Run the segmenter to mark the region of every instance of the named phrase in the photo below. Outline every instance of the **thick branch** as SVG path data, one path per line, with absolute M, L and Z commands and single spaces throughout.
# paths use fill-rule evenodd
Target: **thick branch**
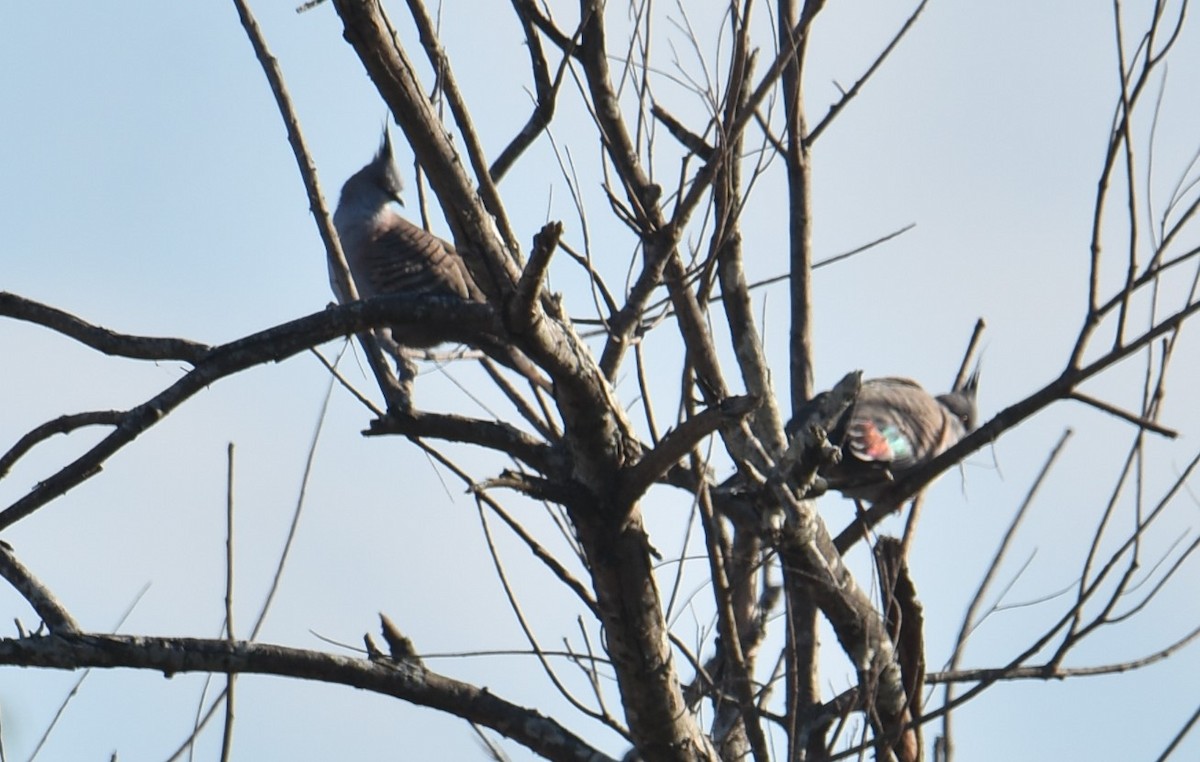
M 559 475 L 565 473 L 566 463 L 549 445 L 507 423 L 471 418 L 464 416 L 412 411 L 394 413 L 385 418 L 372 421 L 365 434 L 369 436 L 388 435 L 402 435 L 410 437 L 427 437 L 473 444 L 506 453 L 544 474 Z
M 54 635 L 64 636 L 78 633 L 80 628 L 72 616 L 50 591 L 17 559 L 11 547 L 6 542 L 0 541 L 0 575 L 7 581 L 27 600 Z
M 718 405 L 689 418 L 667 433 L 655 448 L 649 452 L 635 465 L 624 472 L 618 504 L 633 503 L 655 482 L 691 451 L 699 442 L 720 428 L 744 419 L 758 406 L 758 399 L 749 396 L 728 397 Z
M 517 333 L 523 333 L 536 320 L 540 313 L 538 307 L 544 282 L 551 258 L 556 249 L 563 230 L 562 222 L 552 222 L 546 224 L 534 238 L 531 255 L 516 285 L 514 297 L 509 304 L 507 315 L 510 327 Z
M 378 662 L 273 645 L 239 641 L 81 634 L 77 635 L 0 639 L 0 664 L 65 669 L 122 667 L 159 671 L 168 676 L 182 672 L 244 673 L 265 674 L 350 686 L 440 710 L 490 728 L 549 759 L 565 762 L 613 762 L 557 723 L 536 711 L 507 702 L 488 690 L 448 678 L 419 667 L 390 661 Z

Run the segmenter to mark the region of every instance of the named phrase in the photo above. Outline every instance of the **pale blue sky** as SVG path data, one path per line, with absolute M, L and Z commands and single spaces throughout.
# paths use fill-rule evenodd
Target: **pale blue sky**
M 881 249 L 818 273 L 815 292 L 818 385 L 827 386 L 849 370 L 914 377 L 938 391 L 950 383 L 976 317 L 989 321 L 981 408 L 986 418 L 1057 376 L 1082 319 L 1092 202 L 1117 89 L 1110 5 L 1062 2 L 958 3 L 934 1 L 908 40 L 816 146 L 817 256 L 833 255 L 914 222 L 917 228 Z M 221 342 L 322 308 L 330 299 L 322 251 L 278 113 L 231 3 L 13 3 L 0 27 L 0 217 L 5 229 L 0 288 L 47 302 L 116 330 Z M 314 358 L 302 356 L 219 382 L 109 461 L 103 473 L 3 535 L 88 629 L 108 630 L 144 584 L 151 585 L 123 632 L 216 636 L 222 617 L 224 445 L 238 446 L 238 630 L 249 628 L 283 541 L 327 378 Z M 368 413 L 337 389 L 325 426 L 300 534 L 264 640 L 326 650 L 312 632 L 357 646 L 381 609 L 394 618 L 424 652 L 527 648 L 494 574 L 473 504 L 413 446 L 400 439 L 363 439 Z M 1005 580 L 1034 553 L 1009 601 L 1034 600 L 1071 585 L 1130 438 L 1130 427 L 1077 404 L 1059 404 L 970 459 L 965 474 L 949 473 L 929 494 L 912 561 L 926 615 L 930 667 L 942 666 L 971 594 L 1019 501 L 1064 426 L 1077 432 L 1018 540 Z M 1152 759 L 1194 709 L 1199 650 L 1131 675 L 997 686 L 955 715 L 959 759 Z M 234 759 L 482 759 L 466 724 L 425 709 L 343 688 L 249 677 L 241 679 Z M 253 5 L 294 98 L 327 198 L 374 152 L 385 108 L 344 40 L 331 6 L 299 15 L 288 2 Z M 181 368 L 103 358 L 43 329 L 0 320 L 0 450 L 30 428 L 61 413 L 135 405 L 180 376 Z M 203 677 L 110 671 L 91 674 L 40 759 L 162 759 L 187 734 Z M 506 3 L 446 2 L 443 39 L 488 151 L 494 156 L 528 117 L 527 55 Z M 814 118 L 854 81 L 906 13 L 897 3 L 834 2 L 816 26 L 807 91 Z M 1159 205 L 1200 141 L 1200 32 L 1188 28 L 1170 70 L 1158 137 L 1153 193 Z M 619 737 L 565 709 L 533 658 L 434 659 L 430 666 L 551 714 L 613 756 L 625 751 Z M 1082 666 L 1139 657 L 1171 643 L 1200 620 L 1192 570 L 1134 621 L 1101 635 L 1067 662 Z M 621 283 L 632 245 L 606 214 L 592 135 L 568 84 L 552 131 L 581 169 L 595 255 L 614 287 Z M 581 247 L 580 226 L 545 137 L 500 186 L 522 243 L 549 217 L 564 220 L 569 241 Z M 0 678 L 4 744 L 12 759 L 25 759 L 75 675 L 7 668 Z M 1154 499 L 1197 447 L 1196 344 L 1186 334 L 1168 388 L 1165 423 L 1184 432 L 1177 442 L 1152 441 L 1145 488 Z M 578 642 L 575 603 L 502 531 L 497 542 L 545 647 Z M 749 272 L 757 278 L 785 269 L 785 198 L 777 162 L 760 182 L 744 219 Z M 998 614 L 969 645 L 965 666 L 998 666 L 1016 653 L 1067 605 L 1062 599 Z M 43 444 L 0 484 L 0 505 L 7 505 L 97 438 L 83 432 Z M 776 381 L 786 398 L 786 289 L 757 292 Z M 679 554 L 687 501 L 664 490 L 646 510 L 652 541 L 669 556 Z M 676 25 L 679 9 L 662 3 L 656 64 L 666 74 L 701 72 Z M 695 605 L 677 618 L 685 642 L 711 627 L 711 596 L 696 562 L 681 585 Z M 1147 538 L 1146 558 L 1156 558 L 1177 535 L 1195 537 L 1196 500 L 1184 496 L 1164 526 Z M 479 413 L 449 379 L 433 372 L 417 381 L 420 405 Z M 1133 363 L 1088 388 L 1123 405 L 1135 404 L 1141 370 Z M 551 277 L 574 314 L 592 315 L 577 272 L 558 259 Z M 694 95 L 663 77 L 654 86 L 662 103 L 696 124 L 703 112 Z M 710 40 L 720 2 L 686 2 L 687 13 L 703 39 Z M 825 684 L 839 691 L 853 679 L 828 633 Z M 19 596 L 0 588 L 0 619 L 36 623 Z M 852 516 L 850 505 L 833 496 L 822 507 L 834 532 Z M 450 448 L 483 478 L 506 464 Z M 557 550 L 540 507 L 513 504 Z M 678 387 L 673 364 L 661 370 L 663 415 Z M 654 357 L 674 357 L 669 328 L 650 340 Z M 416 56 L 402 3 L 388 6 Z M 466 385 L 482 376 L 459 363 L 448 374 Z M 666 183 L 678 170 L 666 150 L 657 169 Z M 201 740 L 202 758 L 215 758 L 219 731 Z M 851 556 L 864 585 L 870 578 L 861 549 Z M 573 667 L 558 665 L 574 690 L 586 691 Z M 1121 237 L 1113 234 L 1105 254 L 1119 260 Z M 1151 2 L 1127 3 L 1140 22 Z M 618 390 L 632 402 L 636 386 L 626 378 Z M 614 26 L 624 22 L 621 3 L 610 3 Z M 411 178 L 411 155 L 399 145 L 403 170 Z M 1177 758 L 1200 755 L 1194 737 Z

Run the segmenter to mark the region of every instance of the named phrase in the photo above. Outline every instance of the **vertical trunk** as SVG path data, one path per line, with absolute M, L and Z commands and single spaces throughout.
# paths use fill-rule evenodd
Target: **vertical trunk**
M 672 655 L 658 591 L 654 581 L 648 542 L 641 522 L 640 510 L 634 509 L 622 527 L 610 518 L 622 514 L 609 505 L 599 510 L 575 513 L 572 517 L 587 556 L 605 636 L 605 647 L 615 670 L 629 729 L 642 759 L 648 762 L 671 761 L 718 760 L 715 752 L 686 707 Z
M 786 163 L 789 199 L 790 284 L 790 373 L 792 410 L 796 410 L 812 396 L 814 381 L 812 350 L 812 260 L 811 169 L 809 150 L 805 142 L 806 128 L 803 99 L 802 76 L 807 25 L 820 7 L 820 3 L 806 2 L 802 15 L 797 13 L 796 0 L 779 0 L 779 43 L 784 50 L 795 45 L 796 52 L 782 74 L 782 81 L 786 118 Z M 788 599 L 788 645 L 787 712 L 793 723 L 789 733 L 788 760 L 818 759 L 824 756 L 824 735 L 809 728 L 794 727 L 797 718 L 819 702 L 817 607 L 785 567 L 785 582 Z

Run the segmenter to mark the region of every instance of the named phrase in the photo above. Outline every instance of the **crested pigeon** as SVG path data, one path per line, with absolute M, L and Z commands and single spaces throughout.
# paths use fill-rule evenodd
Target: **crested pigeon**
M 840 462 L 825 466 L 820 472 L 828 487 L 852 498 L 875 502 L 887 491 L 891 484 L 944 452 L 973 430 L 977 424 L 976 398 L 979 377 L 977 368 L 961 386 L 949 393 L 934 397 L 911 379 L 892 377 L 865 380 L 855 400 L 829 428 L 829 441 L 843 450 Z M 807 418 L 802 412 L 789 425 L 789 433 Z M 821 402 L 819 394 L 806 408 L 814 409 Z
M 343 186 L 334 219 L 354 284 L 362 299 L 385 294 L 429 295 L 483 301 L 482 296 L 453 245 L 412 223 L 393 208 L 393 202 L 402 205 L 403 183 L 395 166 L 389 132 L 385 128 L 379 149 L 371 161 L 348 179 Z M 393 340 L 400 345 L 415 348 L 435 347 L 441 341 L 418 325 L 391 328 Z
M 373 159 L 344 183 L 333 220 L 357 291 L 362 299 L 380 295 L 402 294 L 443 297 L 478 302 L 487 300 L 472 278 L 460 254 L 451 243 L 415 225 L 396 211 L 394 204 L 403 205 L 403 184 L 395 165 L 390 135 L 385 126 L 380 146 Z M 387 329 L 394 346 L 388 347 L 397 361 L 399 380 L 407 392 L 417 369 L 399 350 L 403 347 L 428 348 L 441 344 L 444 333 L 425 326 L 411 324 Z M 503 339 L 489 335 L 478 337 L 478 348 L 548 390 L 549 385 L 536 371 L 528 360 Z M 340 301 L 345 301 L 345 294 L 337 293 Z M 337 283 L 331 272 L 331 283 Z

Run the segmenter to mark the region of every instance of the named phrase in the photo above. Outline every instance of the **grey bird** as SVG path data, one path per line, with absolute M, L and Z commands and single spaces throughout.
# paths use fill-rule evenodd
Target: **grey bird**
M 373 159 L 344 183 L 333 220 L 356 288 L 361 299 L 382 295 L 403 294 L 444 297 L 479 302 L 487 301 L 452 244 L 414 224 L 400 214 L 395 207 L 402 204 L 403 183 L 395 165 L 390 136 L 385 126 L 380 146 Z M 395 345 L 388 347 L 397 361 L 400 380 L 407 390 L 416 371 L 411 361 L 403 357 L 400 347 L 427 348 L 440 344 L 443 333 L 420 325 L 391 326 L 388 332 Z M 526 358 L 500 338 L 480 337 L 479 348 L 545 388 L 549 385 L 536 372 Z M 339 301 L 346 302 L 345 295 L 338 292 Z M 337 283 L 331 272 L 331 283 Z
M 828 486 L 851 498 L 875 502 L 887 491 L 891 484 L 943 453 L 976 427 L 979 372 L 977 367 L 962 385 L 950 393 L 933 396 L 911 379 L 890 377 L 865 380 L 855 401 L 830 428 L 829 441 L 842 449 L 841 461 L 825 467 L 819 472 Z M 789 429 L 807 417 L 802 412 L 789 423 Z M 809 406 L 819 405 L 821 394 Z
M 411 222 L 396 211 L 392 203 L 402 205 L 403 183 L 395 166 L 389 132 L 385 128 L 380 146 L 373 159 L 345 182 L 333 220 L 356 288 L 363 299 L 385 294 L 405 294 L 449 297 L 475 301 L 484 301 L 454 246 Z M 418 325 L 391 328 L 392 338 L 397 344 L 415 348 L 428 348 L 441 342 Z

